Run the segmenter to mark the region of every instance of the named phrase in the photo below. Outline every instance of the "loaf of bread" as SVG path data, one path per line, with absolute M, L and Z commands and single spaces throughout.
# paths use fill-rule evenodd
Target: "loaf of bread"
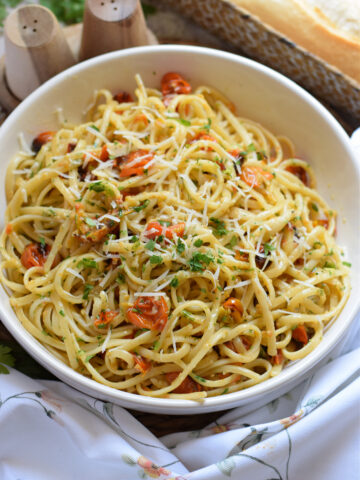
M 252 15 L 257 17 L 263 22 L 301 47 L 321 58 L 355 80 L 360 84 L 360 0 L 231 0 L 232 3 L 247 11 Z

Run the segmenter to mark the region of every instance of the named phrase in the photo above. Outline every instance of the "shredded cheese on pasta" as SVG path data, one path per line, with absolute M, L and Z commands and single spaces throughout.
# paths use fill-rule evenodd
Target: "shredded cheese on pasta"
M 63 124 L 57 132 L 51 132 L 36 155 L 24 147 L 9 164 L 6 179 L 7 208 L 6 227 L 1 236 L 1 281 L 10 293 L 10 302 L 22 325 L 53 354 L 75 370 L 107 386 L 147 396 L 198 400 L 250 387 L 279 373 L 287 362 L 303 358 L 319 344 L 326 324 L 337 317 L 349 295 L 349 269 L 334 238 L 336 216 L 316 190 L 313 172 L 307 163 L 296 157 L 291 142 L 276 136 L 257 123 L 237 116 L 231 103 L 213 88 L 203 86 L 190 93 L 177 93 L 167 96 L 156 89 L 145 88 L 138 75 L 135 99 L 116 100 L 108 90 L 97 91 L 94 103 L 88 111 L 88 122 L 78 125 Z

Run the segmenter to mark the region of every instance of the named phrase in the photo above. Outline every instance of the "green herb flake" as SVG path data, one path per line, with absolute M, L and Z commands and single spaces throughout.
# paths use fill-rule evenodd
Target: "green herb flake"
M 65 317 L 65 314 L 63 310 L 60 310 L 59 313 L 61 316 Z
M 191 271 L 199 271 L 201 272 L 205 270 L 204 263 L 206 266 L 208 265 L 213 262 L 214 262 L 214 258 L 211 254 L 207 254 L 199 252 L 195 252 L 192 256 L 193 257 L 189 260 L 189 264 Z
M 202 246 L 203 244 L 203 240 L 199 239 L 198 239 L 194 242 L 194 246 L 198 248 Z
M 88 300 L 88 298 L 89 294 L 94 287 L 95 286 L 93 286 L 89 284 L 85 284 L 84 289 L 84 293 L 82 297 L 84 300 Z
M 77 265 L 77 267 L 92 268 L 97 268 L 97 264 L 95 260 L 88 258 L 83 258 Z
M 133 209 L 135 212 L 139 212 L 146 208 L 149 205 L 150 201 L 149 199 L 148 199 L 143 202 L 139 206 L 133 207 Z
M 203 126 L 203 130 L 204 129 L 208 132 L 209 132 L 211 127 L 212 121 L 209 117 L 207 123 L 207 124 Z
M 85 363 L 87 363 L 95 356 L 93 353 L 92 355 L 88 355 L 85 359 Z
M 221 394 L 222 395 L 226 394 L 227 392 L 228 394 L 229 388 L 225 388 Z
M 191 122 L 185 119 L 181 118 L 176 118 L 166 117 L 173 120 L 175 120 L 184 126 L 191 126 Z
M 226 246 L 231 249 L 238 243 L 238 240 L 236 236 L 234 235 L 233 235 L 230 240 L 230 241 Z
M 150 258 L 150 264 L 154 265 L 157 264 L 161 264 L 163 262 L 163 258 L 161 256 L 157 255 L 152 255 Z
M 154 240 L 150 240 L 146 243 L 145 248 L 146 249 L 150 251 L 154 251 L 155 247 L 156 244 Z
M 203 383 L 205 383 L 207 380 L 202 377 L 195 374 L 192 374 L 193 377 L 197 380 Z
M 275 247 L 272 245 L 268 243 L 266 243 L 263 245 L 264 249 L 264 254 L 267 256 L 270 252 L 275 250 Z
M 123 273 L 119 273 L 117 279 L 116 277 L 116 281 L 118 284 L 122 284 L 125 283 L 125 277 Z
M 91 125 L 90 128 L 98 132 L 100 132 L 99 128 L 95 125 Z
M 246 149 L 240 152 L 239 155 L 244 156 L 251 152 L 256 152 L 256 148 L 254 144 L 255 143 L 250 143 L 246 148 Z
M 106 188 L 104 184 L 100 181 L 94 183 L 92 183 L 88 189 L 94 191 L 98 193 L 100 192 L 104 192 Z
M 326 261 L 323 268 L 325 268 L 336 269 L 337 268 L 336 265 L 330 262 Z
M 311 203 L 311 207 L 314 211 L 318 212 L 319 210 L 318 206 L 314 203 Z
M 176 249 L 178 254 L 182 254 L 185 250 L 185 243 L 179 238 L 177 242 Z
M 228 232 L 225 227 L 225 222 L 217 218 L 211 216 L 210 221 L 211 222 L 210 227 L 212 228 L 215 235 L 220 237 L 226 235 Z
M 150 330 L 146 328 L 143 328 L 139 329 L 136 331 L 134 336 L 135 338 L 142 334 L 142 333 L 150 331 Z
M 349 268 L 353 265 L 349 262 L 345 261 L 341 263 L 344 264 L 342 265 L 349 267 Z
M 175 277 L 171 280 L 170 285 L 171 287 L 175 288 L 179 285 L 179 281 L 177 277 Z
M 47 246 L 46 245 L 45 239 L 42 237 L 40 237 L 40 243 L 42 246 L 43 247 Z

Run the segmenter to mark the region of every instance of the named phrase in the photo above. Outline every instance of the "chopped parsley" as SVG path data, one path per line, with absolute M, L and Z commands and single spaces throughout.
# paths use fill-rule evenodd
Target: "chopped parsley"
M 46 243 L 44 238 L 42 237 L 40 237 L 40 243 L 43 248 L 46 246 Z
M 312 202 L 311 207 L 314 211 L 318 212 L 319 210 L 318 206 L 314 203 L 313 204 Z
M 135 235 L 133 235 L 130 239 L 129 241 L 130 243 L 134 243 L 138 242 L 139 238 Z
M 155 242 L 154 240 L 150 240 L 146 243 L 145 248 L 146 249 L 150 251 L 154 251 L 155 246 Z
M 191 122 L 185 119 L 179 118 L 171 118 L 175 120 L 181 124 L 185 126 L 191 126 Z
M 326 261 L 323 268 L 325 268 L 336 269 L 337 268 L 336 265 L 330 262 Z
M 97 266 L 97 264 L 95 260 L 88 258 L 83 258 L 77 265 L 78 267 L 91 268 L 96 268 Z
M 97 192 L 97 193 L 104 192 L 108 194 L 113 195 L 113 192 L 111 188 L 107 185 L 101 181 L 97 181 L 97 182 L 91 184 L 89 188 L 89 190 L 91 190 Z
M 91 125 L 90 128 L 96 130 L 98 132 L 100 132 L 99 128 L 95 125 Z
M 85 359 L 86 364 L 87 363 L 95 356 L 93 353 L 92 355 L 88 355 Z
M 203 126 L 203 130 L 204 129 L 208 132 L 209 132 L 211 127 L 212 121 L 209 117 L 208 120 L 207 124 Z
M 123 273 L 119 273 L 117 279 L 116 277 L 116 282 L 119 284 L 125 283 L 125 277 Z
M 203 383 L 205 383 L 207 380 L 202 377 L 195 374 L 191 375 L 197 380 Z
M 191 313 L 186 310 L 183 310 L 181 313 L 183 316 L 189 319 L 192 319 L 193 317 Z
M 270 252 L 275 250 L 275 247 L 272 245 L 268 243 L 265 243 L 264 246 L 264 254 L 267 256 Z
M 214 257 L 210 254 L 205 254 L 200 252 L 197 252 L 193 253 L 192 257 L 189 261 L 189 264 L 191 271 L 199 271 L 201 272 L 205 270 L 205 268 L 204 263 L 207 267 L 210 263 L 214 262 Z
M 88 298 L 89 294 L 94 287 L 95 286 L 93 286 L 89 284 L 85 284 L 84 289 L 84 293 L 82 297 L 84 300 L 88 300 Z
M 179 281 L 177 277 L 175 277 L 171 280 L 170 285 L 171 287 L 175 288 L 179 285 Z
M 211 223 L 210 226 L 212 228 L 215 235 L 220 237 L 226 235 L 228 232 L 225 227 L 225 222 L 214 217 L 211 217 L 210 220 Z
M 133 209 L 135 212 L 139 212 L 144 209 L 149 205 L 150 201 L 149 199 L 148 199 L 143 202 L 139 206 L 133 207 Z
M 198 239 L 194 242 L 194 246 L 198 248 L 202 246 L 203 244 L 203 240 L 199 239 Z
M 161 264 L 163 261 L 162 257 L 158 255 L 152 255 L 150 258 L 150 264 L 154 265 L 157 264 Z
M 179 238 L 177 242 L 176 248 L 177 252 L 177 253 L 182 254 L 185 250 L 185 243 Z
M 240 152 L 240 155 L 245 156 L 249 153 L 251 152 L 255 152 L 256 151 L 256 147 L 255 147 L 254 143 L 250 143 L 246 148 L 246 149 Z
M 233 235 L 230 240 L 230 242 L 226 245 L 227 247 L 232 249 L 237 243 L 238 241 L 237 237 L 234 235 Z
M 61 311 L 60 309 L 59 314 L 64 317 L 65 315 L 64 311 L 62 309 Z
M 345 262 L 342 262 L 343 265 L 349 267 L 350 267 L 353 265 L 349 262 L 343 261 Z
M 158 222 L 160 225 L 169 227 L 171 224 L 171 222 L 163 220 L 158 220 Z

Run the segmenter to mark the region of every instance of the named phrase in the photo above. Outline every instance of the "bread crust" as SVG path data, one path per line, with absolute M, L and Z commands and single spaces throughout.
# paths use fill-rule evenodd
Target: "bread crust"
M 268 25 L 298 45 L 321 58 L 360 83 L 360 41 L 355 38 L 351 38 L 340 30 L 332 26 L 324 19 L 321 10 L 317 12 L 313 9 L 307 8 L 305 4 L 298 0 L 230 0 L 230 2 L 245 10 L 250 14 L 256 16 L 262 22 Z

